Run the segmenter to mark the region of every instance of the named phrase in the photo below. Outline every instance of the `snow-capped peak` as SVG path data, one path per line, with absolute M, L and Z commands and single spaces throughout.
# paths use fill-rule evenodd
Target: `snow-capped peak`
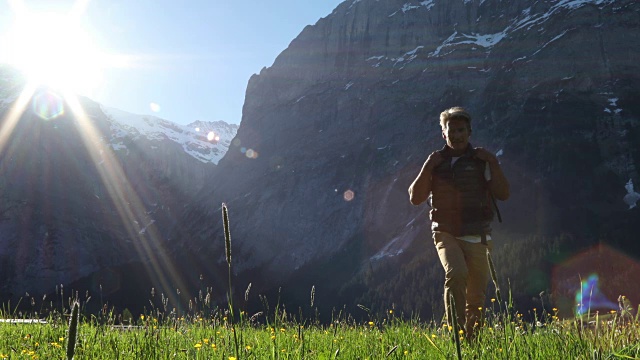
M 114 150 L 126 150 L 125 138 L 135 139 L 144 138 L 153 141 L 162 141 L 169 140 L 181 145 L 185 152 L 202 162 L 217 164 L 227 151 L 237 131 L 238 126 L 219 121 L 213 122 L 197 121 L 188 125 L 181 125 L 153 116 L 132 114 L 125 111 L 110 107 L 102 106 L 102 110 L 109 120 L 112 133 L 110 144 Z

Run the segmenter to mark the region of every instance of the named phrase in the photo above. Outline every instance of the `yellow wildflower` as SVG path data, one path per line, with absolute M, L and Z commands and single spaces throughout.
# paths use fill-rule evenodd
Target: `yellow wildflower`
M 248 345 L 245 347 L 247 351 L 250 351 L 251 350 L 251 346 L 249 345 Z
M 194 346 L 195 348 L 199 350 L 202 346 L 202 343 L 196 343 Z
M 370 321 L 368 322 L 369 326 L 374 326 L 374 322 Z

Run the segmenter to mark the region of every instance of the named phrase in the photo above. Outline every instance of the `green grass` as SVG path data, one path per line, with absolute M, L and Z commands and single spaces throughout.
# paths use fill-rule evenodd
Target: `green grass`
M 392 311 L 370 321 L 358 322 L 351 317 L 340 314 L 332 323 L 325 325 L 295 317 L 282 312 L 265 316 L 261 315 L 251 318 L 242 312 L 232 326 L 227 310 L 217 310 L 207 313 L 193 313 L 187 316 L 163 315 L 159 313 L 143 315 L 133 321 L 133 326 L 116 325 L 119 317 L 113 314 L 80 317 L 75 352 L 75 359 L 251 359 L 454 359 L 458 356 L 453 329 L 413 319 L 401 320 Z M 465 359 L 632 359 L 640 357 L 640 328 L 637 317 L 623 320 L 618 312 L 574 320 L 560 320 L 551 313 L 531 322 L 524 322 L 520 313 L 510 315 L 490 308 L 485 310 L 486 320 L 474 341 L 461 341 L 461 356 Z M 0 323 L 0 359 L 65 359 L 69 325 L 69 309 L 65 315 L 55 312 L 48 316 L 47 324 L 22 324 Z M 239 350 L 237 356 L 234 332 Z M 11 315 L 5 312 L 0 314 L 4 317 Z

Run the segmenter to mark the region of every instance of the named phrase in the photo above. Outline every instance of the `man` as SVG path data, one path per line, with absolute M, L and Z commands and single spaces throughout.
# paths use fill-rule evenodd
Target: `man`
M 482 148 L 473 148 L 469 142 L 471 131 L 471 117 L 463 107 L 453 107 L 439 114 L 443 137 L 446 143 L 443 149 L 430 154 L 417 177 L 409 188 L 410 201 L 414 205 L 418 205 L 430 198 L 433 239 L 445 273 L 444 293 L 446 318 L 449 325 L 453 325 L 449 297 L 451 293 L 455 301 L 458 325 L 466 332 L 467 336 L 472 336 L 475 327 L 480 321 L 481 309 L 484 305 L 490 273 L 486 253 L 492 249 L 491 234 L 491 222 L 493 218 L 492 197 L 505 201 L 509 196 L 509 185 L 497 159 L 493 154 Z

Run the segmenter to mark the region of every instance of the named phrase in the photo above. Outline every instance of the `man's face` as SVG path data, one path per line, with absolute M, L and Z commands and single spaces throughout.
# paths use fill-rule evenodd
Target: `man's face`
M 470 132 L 467 121 L 463 119 L 452 119 L 447 122 L 446 127 L 443 131 L 443 137 L 446 141 L 447 145 L 454 150 L 454 154 L 462 155 L 466 149 L 469 143 Z

